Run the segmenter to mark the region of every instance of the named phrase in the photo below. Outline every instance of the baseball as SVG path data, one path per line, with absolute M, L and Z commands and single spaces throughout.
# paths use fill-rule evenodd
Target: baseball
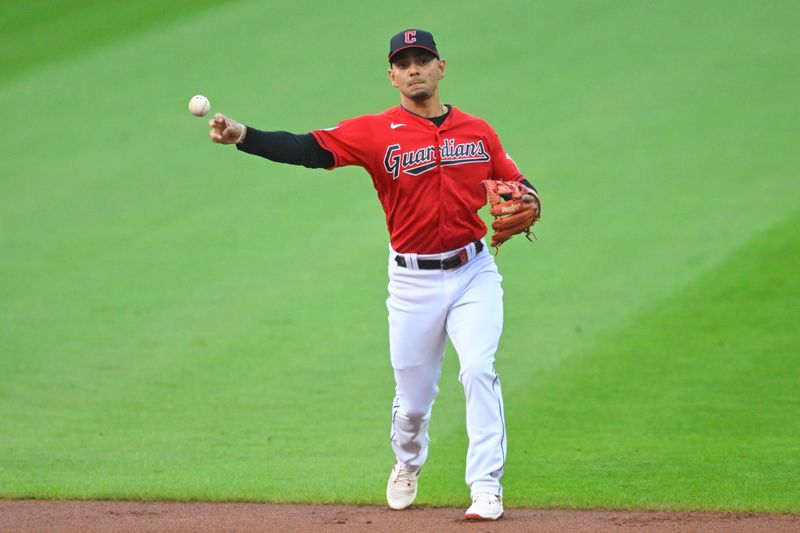
M 210 102 L 205 96 L 201 95 L 194 95 L 190 100 L 189 105 L 189 109 L 192 114 L 196 116 L 201 117 L 206 115 L 210 109 Z

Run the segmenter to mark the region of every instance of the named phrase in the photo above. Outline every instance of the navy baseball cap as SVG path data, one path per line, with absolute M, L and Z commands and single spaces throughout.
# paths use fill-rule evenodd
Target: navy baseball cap
M 391 38 L 390 43 L 389 62 L 391 62 L 393 57 L 398 53 L 404 50 L 412 48 L 419 48 L 427 51 L 431 53 L 438 59 L 439 55 L 433 36 L 430 32 L 418 29 L 409 29 L 399 33 Z

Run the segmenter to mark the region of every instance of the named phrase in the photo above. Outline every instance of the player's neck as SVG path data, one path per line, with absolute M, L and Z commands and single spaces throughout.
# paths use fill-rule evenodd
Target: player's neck
M 401 102 L 402 106 L 413 113 L 426 118 L 432 118 L 440 116 L 447 113 L 447 109 L 441 102 L 437 94 L 424 100 L 419 101 L 403 97 Z

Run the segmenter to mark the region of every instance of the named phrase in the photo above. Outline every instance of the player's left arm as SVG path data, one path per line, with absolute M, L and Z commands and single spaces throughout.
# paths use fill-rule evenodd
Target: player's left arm
M 490 152 L 492 164 L 492 178 L 498 180 L 519 182 L 530 190 L 532 194 L 527 194 L 522 197 L 523 201 L 533 205 L 536 212 L 537 218 L 541 207 L 538 191 L 521 172 L 517 165 L 503 147 L 496 132 L 492 128 L 490 140 Z

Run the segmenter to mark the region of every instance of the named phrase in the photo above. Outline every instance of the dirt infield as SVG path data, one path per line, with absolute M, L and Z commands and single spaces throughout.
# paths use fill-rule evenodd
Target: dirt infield
M 382 507 L 370 506 L 215 503 L 0 500 L 0 531 L 7 532 L 156 532 L 208 532 L 215 531 L 238 532 L 272 531 L 313 532 L 350 532 L 354 531 L 431 532 L 594 532 L 800 532 L 800 515 L 693 513 L 508 509 L 504 518 L 497 522 L 470 522 L 463 519 L 463 509 L 443 508 L 422 508 L 403 511 L 392 511 Z

